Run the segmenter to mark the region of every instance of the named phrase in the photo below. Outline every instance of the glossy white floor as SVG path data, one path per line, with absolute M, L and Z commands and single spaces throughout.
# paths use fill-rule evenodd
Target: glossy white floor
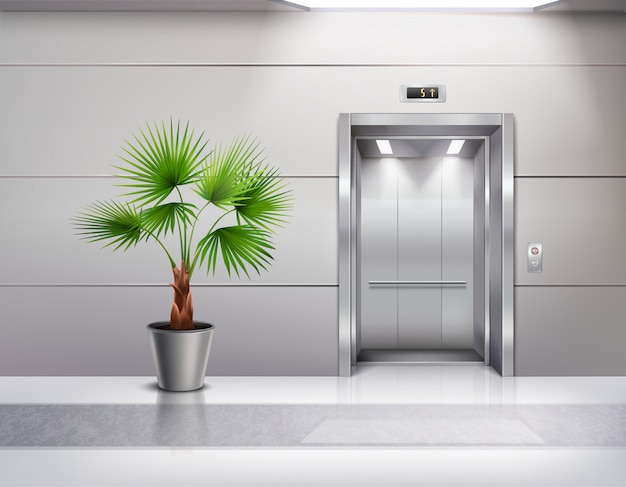
M 383 446 L 213 447 L 98 447 L 0 447 L 0 486 L 340 486 L 626 486 L 626 450 L 625 446 L 548 446 L 539 443 L 525 446 Z M 0 405 L 143 405 L 176 404 L 233 405 L 387 405 L 391 407 L 407 405 L 478 405 L 495 410 L 503 406 L 554 405 L 584 405 L 586 415 L 593 415 L 594 408 L 626 405 L 626 377 L 532 378 L 502 378 L 490 369 L 480 366 L 364 366 L 356 369 L 352 377 L 207 377 L 204 390 L 182 395 L 164 393 L 157 389 L 153 377 L 0 377 Z M 626 428 L 623 414 L 618 412 L 617 428 Z M 368 428 L 367 422 L 360 421 L 361 428 Z M 375 429 L 376 419 L 368 425 Z

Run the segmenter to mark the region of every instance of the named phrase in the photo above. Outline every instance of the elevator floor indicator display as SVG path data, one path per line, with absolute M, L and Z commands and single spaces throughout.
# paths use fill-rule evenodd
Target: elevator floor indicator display
M 407 87 L 407 99 L 413 99 L 420 98 L 418 99 L 429 98 L 439 98 L 439 87 Z
M 433 103 L 441 102 L 445 102 L 446 96 L 446 89 L 444 85 L 430 84 L 413 84 L 411 85 L 402 85 L 400 91 L 400 96 L 401 102 L 429 102 Z

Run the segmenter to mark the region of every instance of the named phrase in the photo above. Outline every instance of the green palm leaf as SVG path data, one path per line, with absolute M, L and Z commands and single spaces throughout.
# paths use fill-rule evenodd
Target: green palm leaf
M 147 236 L 142 227 L 141 216 L 132 205 L 111 201 L 109 202 L 97 202 L 87 207 L 84 212 L 79 213 L 73 220 L 77 235 L 90 242 L 109 241 L 104 247 L 115 245 L 114 251 L 122 247 L 126 250 Z
M 223 209 L 236 206 L 242 204 L 247 197 L 247 183 L 244 178 L 245 174 L 250 166 L 257 163 L 263 152 L 258 149 L 259 145 L 248 136 L 236 139 L 226 148 L 220 147 L 211 153 L 195 189 L 196 193 L 207 201 Z
M 231 268 L 239 276 L 240 269 L 249 277 L 248 267 L 252 268 L 259 274 L 261 269 L 266 270 L 265 264 L 269 264 L 272 257 L 268 251 L 274 249 L 270 242 L 268 233 L 249 225 L 234 226 L 218 228 L 204 237 L 198 244 L 201 254 L 201 264 L 206 260 L 207 274 L 212 268 L 214 273 L 216 266 L 218 254 L 221 254 L 229 276 L 231 275 Z
M 264 163 L 263 152 L 256 141 L 249 136 L 237 138 L 229 145 L 209 151 L 203 135 L 195 136 L 188 123 L 174 122 L 170 119 L 169 123 L 147 124 L 125 142 L 121 165 L 115 166 L 124 180 L 120 186 L 127 187 L 131 202 L 97 202 L 87 207 L 72 220 L 75 230 L 81 238 L 91 242 L 104 242 L 106 246 L 126 250 L 140 241 L 153 239 L 164 251 L 173 269 L 182 260 L 192 274 L 197 264 L 206 265 L 206 270 L 215 272 L 218 258 L 223 261 L 229 275 L 265 270 L 271 264 L 273 248 L 271 240 L 272 228 L 285 222 L 292 205 L 292 194 L 276 171 Z M 210 229 L 199 242 L 195 239 L 197 227 L 206 209 L 206 218 L 215 218 Z M 167 247 L 173 244 L 172 240 L 163 238 L 170 234 L 177 238 L 180 252 L 177 256 Z M 203 205 L 192 204 L 188 198 L 194 192 L 204 200 Z M 218 227 L 224 218 L 236 221 L 228 226 Z
M 144 228 L 153 236 L 158 237 L 169 232 L 174 233 L 176 227 L 183 228 L 190 224 L 196 217 L 195 211 L 197 208 L 194 204 L 179 202 L 173 202 L 155 206 L 144 210 L 141 214 Z
M 126 194 L 136 197 L 134 201 L 143 204 L 155 202 L 160 203 L 177 187 L 194 182 L 200 170 L 207 157 L 204 152 L 207 142 L 203 142 L 203 133 L 197 139 L 187 123 L 182 131 L 179 122 L 175 125 L 170 118 L 169 130 L 163 122 L 160 127 L 154 123 L 154 127 L 147 125 L 145 130 L 139 129 L 140 136 L 133 135 L 134 144 L 126 140 L 126 147 L 122 148 L 126 155 L 119 157 L 128 165 L 115 167 L 123 172 L 119 175 L 133 182 L 121 185 L 135 190 Z
M 269 226 L 280 226 L 285 222 L 292 205 L 293 198 L 290 190 L 286 190 L 286 184 L 279 178 L 277 169 L 251 167 L 246 179 L 245 198 L 236 207 L 237 214 L 243 218 L 248 224 L 262 227 L 271 231 Z

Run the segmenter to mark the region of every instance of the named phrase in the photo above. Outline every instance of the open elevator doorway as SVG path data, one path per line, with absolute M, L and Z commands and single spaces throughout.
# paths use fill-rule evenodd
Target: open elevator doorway
M 357 293 L 360 340 L 357 362 L 380 363 L 438 363 L 445 362 L 468 363 L 490 363 L 486 344 L 484 284 L 484 196 L 484 138 L 437 138 L 408 136 L 379 139 L 364 136 L 357 139 L 360 180 L 357 225 L 357 245 L 360 264 Z
M 509 114 L 342 114 L 340 121 L 340 318 L 339 323 L 340 375 L 350 375 L 353 367 L 359 364 L 401 364 L 463 363 L 492 365 L 501 375 L 513 375 L 513 119 Z

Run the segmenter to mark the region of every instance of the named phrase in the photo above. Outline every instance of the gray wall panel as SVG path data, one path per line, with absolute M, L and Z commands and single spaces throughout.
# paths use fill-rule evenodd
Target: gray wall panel
M 0 225 L 3 230 L 3 237 L 0 241 L 0 255 L 9 256 L 4 265 L 0 283 L 120 283 L 169 282 L 172 277 L 167 258 L 159 246 L 151 242 L 143 242 L 125 252 L 101 248 L 101 244 L 84 242 L 74 235 L 70 220 L 86 204 L 115 196 L 121 189 L 113 187 L 117 180 L 108 178 L 48 178 L 26 179 L 0 178 Z M 294 194 L 294 209 L 290 223 L 278 231 L 274 241 L 276 248 L 273 265 L 260 275 L 251 274 L 251 278 L 229 278 L 222 264 L 213 277 L 202 270 L 195 274 L 194 282 L 333 283 L 337 283 L 337 180 L 316 178 L 298 179 L 291 178 L 287 181 Z M 179 248 L 174 242 L 173 249 Z
M 114 171 L 110 165 L 119 163 L 120 147 L 125 139 L 149 122 L 173 119 L 187 121 L 199 131 L 205 131 L 210 144 L 227 143 L 240 134 L 252 134 L 266 150 L 267 161 L 286 174 L 337 174 L 336 149 L 337 109 L 321 94 L 303 97 L 302 93 L 311 82 L 306 70 L 254 68 L 189 68 L 124 66 L 120 67 L 77 67 L 68 69 L 60 67 L 0 67 L 0 78 L 4 89 L 0 93 L 0 105 L 4 108 L 0 116 L 0 141 L 6 156 L 15 162 L 1 171 L 13 174 L 108 174 Z M 320 90 L 332 92 L 330 79 L 315 83 Z M 309 128 L 315 128 L 315 143 L 311 143 Z
M 155 374 L 145 326 L 150 322 L 168 320 L 172 294 L 170 287 L 152 288 L 138 287 L 98 288 L 39 288 L 1 289 L 0 304 L 4 337 L 0 342 L 0 375 L 73 375 L 80 376 L 99 375 L 149 376 Z M 207 375 L 336 375 L 338 362 L 336 343 L 337 288 L 282 288 L 193 288 L 195 319 L 213 322 L 216 326 Z
M 120 141 L 145 121 L 170 117 L 189 119 L 217 142 L 252 131 L 267 149 L 268 160 L 290 175 L 337 176 L 337 113 L 354 112 L 514 113 L 516 131 L 516 174 L 524 176 L 626 176 L 626 83 L 625 16 L 570 14 L 495 15 L 385 14 L 349 14 L 89 14 L 0 14 L 0 175 L 94 175 L 110 173 Z M 517 180 L 517 284 L 538 285 L 555 278 L 561 284 L 624 282 L 624 192 L 622 180 Z M 74 240 L 66 222 L 79 204 L 109 194 L 109 180 L 53 178 L 15 179 L 0 177 L 1 252 L 5 260 L 0 282 L 106 282 L 125 281 L 168 282 L 170 272 L 153 269 L 151 251 L 144 248 L 139 255 L 116 255 Z M 0 374 L 112 374 L 153 373 L 135 360 L 146 353 L 143 326 L 125 336 L 126 341 L 81 327 L 86 315 L 97 315 L 102 294 L 91 288 L 0 288 L 2 342 Z M 253 348 L 257 335 L 246 341 L 250 325 L 230 327 L 209 373 L 327 374 L 336 372 L 337 324 L 334 288 L 262 288 L 265 309 L 273 318 L 267 337 L 269 353 L 248 349 L 245 360 L 237 362 L 242 344 Z M 296 220 L 279 235 L 276 265 L 260 282 L 337 282 L 337 181 L 322 178 L 291 180 L 297 189 Z M 566 347 L 560 356 L 533 352 L 536 343 L 557 352 L 560 337 L 540 334 L 527 316 L 536 310 L 524 297 L 517 304 L 520 332 L 518 373 L 596 371 L 623 373 L 620 359 L 608 354 L 621 335 L 613 329 L 616 321 L 626 322 L 626 311 L 609 288 L 596 289 L 607 313 L 596 314 L 600 333 L 589 337 L 588 355 L 576 355 Z M 398 85 L 423 81 L 447 85 L 448 102 L 423 106 L 399 103 Z M 522 261 L 528 239 L 544 240 L 546 257 L 543 275 L 528 277 Z M 132 292 L 152 294 L 150 289 L 110 289 L 106 308 L 127 309 Z M 51 351 L 39 353 L 27 344 L 28 331 L 43 330 Z M 115 360 L 91 345 L 94 338 L 117 346 Z M 549 301 L 556 289 L 539 287 L 517 289 Z M 584 255 L 585 245 L 593 238 L 603 257 L 596 262 Z M 573 334 L 585 337 L 593 332 L 586 321 L 572 320 Z M 68 312 L 64 307 L 78 296 L 81 306 Z M 300 324 L 315 320 L 315 326 L 293 326 L 295 316 Z M 565 310 L 571 305 L 564 299 L 554 303 Z M 151 310 L 152 297 L 138 300 Z M 312 313 L 291 310 L 293 303 Z M 317 326 L 323 331 L 315 337 L 309 336 Z M 17 307 L 28 308 L 28 313 L 20 316 Z M 59 333 L 46 326 L 52 319 Z M 311 349 L 299 348 L 308 339 Z M 559 322 L 546 325 L 558 330 Z
M 517 375 L 544 376 L 626 375 L 626 354 L 624 350 L 626 339 L 626 288 L 606 288 L 572 287 L 568 288 L 516 287 L 516 332 L 515 351 Z
M 626 99 L 623 88 L 626 84 L 626 68 L 622 66 L 610 68 L 560 68 L 541 70 L 518 68 L 518 79 L 509 88 L 516 98 L 514 110 L 516 133 L 516 175 L 626 175 L 626 144 L 623 137 L 626 124 Z M 621 43 L 626 44 L 626 38 Z
M 620 178 L 583 179 L 573 178 L 518 179 L 516 183 L 517 208 L 516 213 L 516 284 L 626 284 L 626 179 Z M 543 242 L 543 273 L 527 273 L 527 242 Z
M 415 62 L 441 64 L 473 62 L 480 63 L 547 63 L 626 62 L 626 54 L 620 47 L 624 45 L 624 17 L 614 14 L 594 16 L 539 14 L 498 14 L 476 15 L 404 12 L 400 14 L 377 12 L 352 14 L 346 13 L 258 13 L 254 14 L 228 13 L 107 13 L 25 14 L 4 12 L 0 16 L 0 62 L 139 62 L 306 63 L 328 63 Z M 459 37 L 463 31 L 472 34 Z
M 121 142 L 146 121 L 181 118 L 204 130 L 213 142 L 228 141 L 240 133 L 253 133 L 266 148 L 268 160 L 286 174 L 337 175 L 337 118 L 339 112 L 414 112 L 416 104 L 399 102 L 399 85 L 425 79 L 448 85 L 448 102 L 428 105 L 428 112 L 510 112 L 515 114 L 517 143 L 516 175 L 626 175 L 626 148 L 623 137 L 626 124 L 626 96 L 622 96 L 626 80 L 626 67 L 480 66 L 381 67 L 377 68 L 333 66 L 267 67 L 12 67 L 0 66 L 0 107 L 0 144 L 7 162 L 0 169 L 4 174 L 111 174 Z M 549 95 L 542 96 L 536 91 L 545 86 Z

